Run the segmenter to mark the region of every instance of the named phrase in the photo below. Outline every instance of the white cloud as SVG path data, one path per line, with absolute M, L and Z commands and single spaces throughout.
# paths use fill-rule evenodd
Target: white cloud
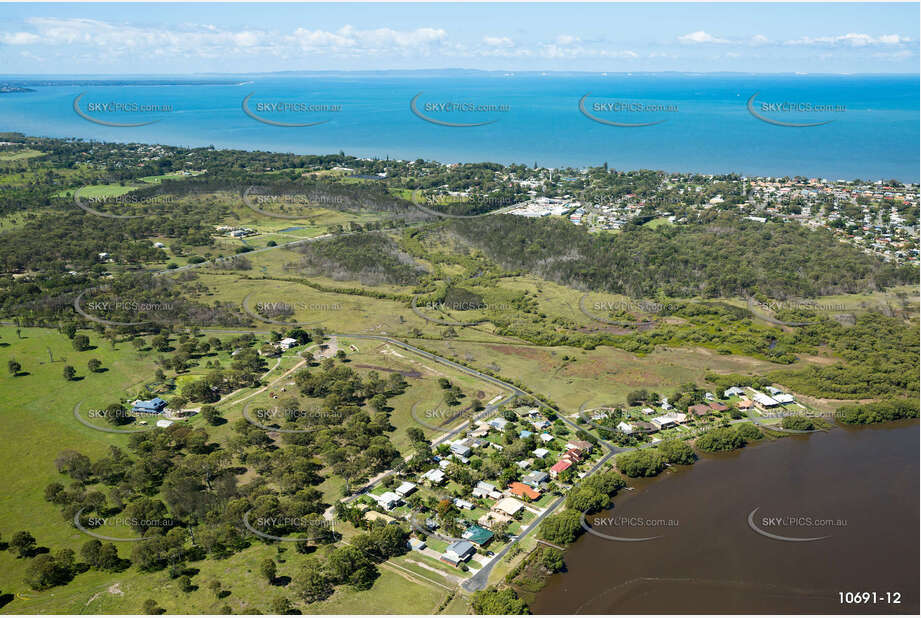
M 875 37 L 871 35 L 859 33 L 848 33 L 840 36 L 807 37 L 786 41 L 784 45 L 801 45 L 808 46 L 812 45 L 829 46 L 834 46 L 838 45 L 854 47 L 863 47 L 875 45 L 899 45 L 910 42 L 910 38 L 901 36 L 897 34 L 882 35 Z
M 515 46 L 513 42 L 509 37 L 502 37 L 484 36 L 482 40 L 484 44 L 490 47 L 503 47 L 507 48 Z
M 683 43 L 728 43 L 728 39 L 719 38 L 706 32 L 701 30 L 702 31 L 697 31 L 684 35 L 678 37 L 678 40 Z
M 558 45 L 567 46 L 582 41 L 579 37 L 572 35 L 565 34 L 561 34 L 556 37 L 555 41 Z
M 40 39 L 40 37 L 32 33 L 24 32 L 17 32 L 15 33 L 4 33 L 0 34 L 0 42 L 10 45 L 27 45 L 37 43 Z
M 36 32 L 0 33 L 0 42 L 12 45 L 42 45 L 47 48 L 59 47 L 71 55 L 79 52 L 73 46 L 83 46 L 101 50 L 105 56 L 145 53 L 154 56 L 180 55 L 219 58 L 236 53 L 262 51 L 278 56 L 292 56 L 303 53 L 349 54 L 372 53 L 421 53 L 446 41 L 448 32 L 439 28 L 419 28 L 412 30 L 398 30 L 387 28 L 361 30 L 348 25 L 333 31 L 296 28 L 288 32 L 273 32 L 255 29 L 225 30 L 210 24 L 193 24 L 175 28 L 142 27 L 81 18 L 32 18 L 26 21 Z
M 750 42 L 753 45 L 763 45 L 769 43 L 769 39 L 765 36 L 760 34 L 757 34 L 751 37 Z

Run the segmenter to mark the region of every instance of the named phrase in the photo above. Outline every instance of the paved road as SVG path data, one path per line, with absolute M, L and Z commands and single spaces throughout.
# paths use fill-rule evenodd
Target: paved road
M 532 398 L 534 397 L 518 387 L 466 366 L 428 352 L 410 344 L 385 336 L 353 334 L 340 334 L 336 336 L 384 341 L 439 363 L 509 390 L 515 395 Z M 484 589 L 488 583 L 489 576 L 492 570 L 518 541 L 508 544 L 486 565 L 475 574 L 462 583 L 464 590 L 471 592 Z M 561 496 L 548 507 L 517 535 L 519 541 L 537 528 L 541 522 L 565 501 L 565 496 Z M 616 454 L 631 449 L 615 447 L 606 441 L 598 440 L 608 451 L 586 474 L 584 478 L 598 471 Z M 560 411 L 543 402 L 539 403 L 553 410 L 561 420 L 576 430 L 581 430 L 581 427 L 567 418 Z M 453 432 L 461 431 L 463 425 Z M 494 404 L 493 409 L 503 402 Z M 486 414 L 485 410 L 481 416 Z

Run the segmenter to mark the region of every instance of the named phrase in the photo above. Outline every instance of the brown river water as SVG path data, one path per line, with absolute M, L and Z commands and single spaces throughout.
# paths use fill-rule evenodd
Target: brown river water
M 586 533 L 566 551 L 566 572 L 552 576 L 531 605 L 533 613 L 875 613 L 919 613 L 919 422 L 907 421 L 879 426 L 839 429 L 754 444 L 731 454 L 705 455 L 693 466 L 672 469 L 658 478 L 630 481 L 636 490 L 620 492 L 610 510 L 585 517 L 593 531 L 620 539 L 658 537 L 645 541 L 614 540 Z M 764 533 L 793 540 L 772 539 L 753 530 L 749 516 L 753 525 Z

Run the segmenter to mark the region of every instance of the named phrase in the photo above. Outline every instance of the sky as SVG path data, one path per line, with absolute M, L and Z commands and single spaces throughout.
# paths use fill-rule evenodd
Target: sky
M 450 4 L 446 3 L 362 4 L 151 4 L 129 3 L 17 4 L 0 2 L 0 75 L 156 75 L 335 70 L 448 69 L 627 72 L 646 71 L 789 73 L 919 73 L 919 3 L 713 4 L 682 3 L 666 4 Z

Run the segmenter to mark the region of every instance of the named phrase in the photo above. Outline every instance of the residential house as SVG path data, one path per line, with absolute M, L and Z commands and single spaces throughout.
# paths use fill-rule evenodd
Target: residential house
M 492 507 L 495 511 L 512 517 L 520 511 L 524 506 L 524 504 L 515 498 L 507 497 L 500 500 Z
M 489 420 L 487 424 L 498 431 L 503 432 L 509 423 L 506 419 L 500 417 Z
M 132 403 L 132 412 L 139 414 L 161 414 L 165 409 L 168 403 L 159 397 L 155 397 L 150 400 L 137 400 Z
M 450 448 L 451 452 L 462 457 L 468 457 L 471 453 L 471 448 L 468 440 L 464 439 L 466 440 L 461 440 L 451 443 Z
M 493 484 L 481 481 L 473 488 L 472 494 L 474 497 L 481 498 L 501 499 L 502 495 L 495 487 Z
M 753 394 L 752 399 L 758 409 L 767 410 L 777 407 L 780 403 L 776 400 L 756 390 Z
M 724 399 L 727 399 L 733 396 L 741 396 L 739 397 L 745 396 L 745 391 L 738 387 L 734 386 L 725 390 L 723 394 Z
M 622 421 L 617 424 L 617 430 L 627 435 L 633 434 L 634 430 L 634 426 L 626 422 Z
M 696 404 L 698 405 L 693 405 L 688 408 L 688 412 L 693 415 L 699 417 L 703 417 L 712 414 L 713 411 L 710 406 L 702 404 Z
M 489 530 L 478 525 L 468 527 L 461 537 L 479 547 L 483 547 L 489 544 L 495 535 Z
M 737 406 L 739 410 L 751 410 L 754 405 L 752 401 L 746 398 L 737 402 Z
M 561 458 L 570 460 L 574 463 L 578 463 L 585 459 L 585 454 L 579 449 L 571 448 L 564 453 Z
M 409 482 L 404 482 L 396 488 L 395 493 L 401 497 L 405 497 L 416 491 L 416 484 Z
M 663 415 L 655 418 L 651 419 L 651 422 L 656 429 L 660 430 L 676 426 L 677 424 L 676 420 L 671 417 Z
M 391 510 L 402 503 L 402 497 L 392 491 L 388 491 L 376 497 L 377 504 L 386 510 Z
M 443 483 L 445 479 L 445 473 L 438 468 L 433 468 L 422 475 L 424 479 L 428 480 L 432 485 L 439 485 Z
M 542 458 L 551 452 L 547 449 L 543 448 L 538 448 L 531 452 L 538 458 Z
M 577 449 L 584 453 L 589 453 L 593 450 L 593 446 L 590 442 L 583 440 L 572 440 L 566 443 L 566 449 Z
M 471 510 L 474 508 L 474 504 L 466 500 L 459 498 L 454 498 L 452 503 L 460 509 Z
M 547 433 L 541 433 L 539 436 L 540 440 L 544 443 L 549 443 L 549 442 L 553 441 L 554 438 L 551 434 Z
M 729 408 L 725 405 L 718 402 L 713 401 L 708 404 L 713 411 L 718 413 L 727 411 Z
M 562 472 L 568 469 L 572 466 L 572 462 L 567 459 L 561 459 L 555 464 L 551 467 L 549 473 L 551 477 L 555 479 Z
M 298 341 L 296 339 L 288 337 L 290 338 L 284 338 L 279 341 L 277 345 L 282 350 L 287 350 L 294 346 L 298 345 Z
M 462 541 L 457 541 L 448 546 L 445 552 L 440 557 L 441 560 L 453 566 L 458 566 L 461 562 L 465 562 L 473 556 L 476 552 L 475 546 L 469 541 L 466 540 Z
M 419 539 L 413 538 L 408 539 L 408 546 L 411 550 L 416 551 L 420 551 L 424 550 L 427 546 L 425 542 Z
M 522 477 L 522 482 L 534 489 L 540 489 L 543 483 L 547 482 L 549 475 L 543 471 L 531 471 Z
M 541 493 L 523 483 L 515 481 L 509 484 L 508 492 L 520 498 L 525 497 L 529 498 L 531 500 L 537 500 L 541 498 Z

